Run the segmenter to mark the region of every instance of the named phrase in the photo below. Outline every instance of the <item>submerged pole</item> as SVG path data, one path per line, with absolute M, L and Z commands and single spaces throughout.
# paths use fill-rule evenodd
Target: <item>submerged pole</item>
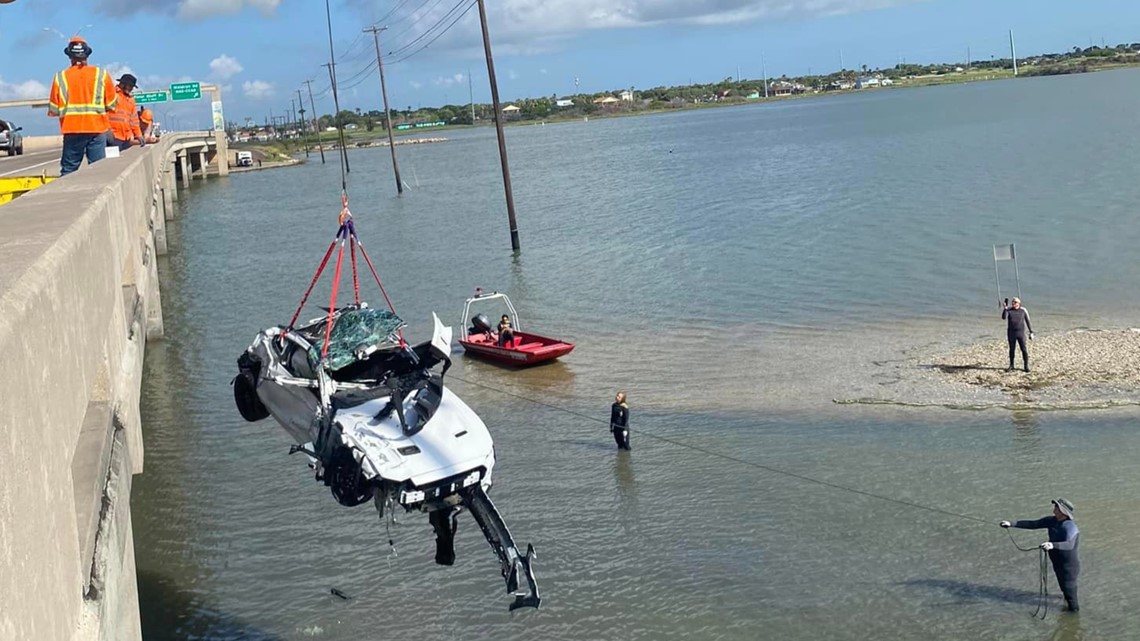
M 306 80 L 305 83 L 308 88 L 313 119 L 313 128 L 316 134 L 322 164 L 325 164 L 325 157 L 319 123 L 319 118 L 315 108 L 315 103 L 312 92 L 311 85 L 312 80 Z
M 371 32 L 374 37 L 385 115 L 386 127 L 394 173 L 398 194 L 403 194 L 403 183 L 400 176 L 395 147 L 390 111 L 386 89 L 386 85 L 383 64 L 379 42 L 379 32 L 386 30 L 386 27 L 378 28 L 374 26 L 363 30 L 363 32 Z
M 1017 58 L 1014 37 L 1012 29 L 1009 32 L 1011 54 L 1013 65 L 1013 73 L 1015 77 L 1018 75 Z
M 520 244 L 510 177 L 509 165 L 498 90 L 486 17 L 485 0 L 477 0 L 492 98 L 492 105 L 496 127 L 508 216 L 511 239 L 512 250 L 516 252 L 520 251 Z

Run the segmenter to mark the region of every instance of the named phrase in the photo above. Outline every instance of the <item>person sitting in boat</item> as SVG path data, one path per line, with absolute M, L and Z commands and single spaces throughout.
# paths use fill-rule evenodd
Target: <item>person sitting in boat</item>
M 498 346 L 503 347 L 513 347 L 514 336 L 509 315 L 503 314 L 500 322 L 498 326 Z

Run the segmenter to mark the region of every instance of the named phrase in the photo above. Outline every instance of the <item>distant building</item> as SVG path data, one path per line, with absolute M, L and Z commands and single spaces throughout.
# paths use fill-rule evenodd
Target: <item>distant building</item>
M 620 100 L 626 102 L 634 102 L 634 94 L 632 90 L 623 90 L 619 95 Z
M 775 96 L 785 96 L 792 95 L 795 91 L 795 84 L 788 81 L 780 80 L 769 82 L 769 94 Z
M 621 102 L 621 100 L 612 96 L 603 96 L 605 97 L 598 98 L 593 101 L 593 104 L 603 107 L 612 107 L 616 105 Z
M 758 91 L 753 91 L 747 95 L 745 99 L 751 100 L 755 100 L 760 98 L 760 92 Z
M 504 117 L 508 119 L 520 117 L 521 108 L 515 105 L 511 104 L 502 109 L 502 113 Z
M 564 98 L 556 100 L 555 106 L 559 108 L 566 108 L 574 106 L 574 102 L 572 99 Z
M 862 89 L 878 87 L 882 86 L 881 79 L 876 77 L 862 77 L 857 79 L 856 84 L 856 89 Z

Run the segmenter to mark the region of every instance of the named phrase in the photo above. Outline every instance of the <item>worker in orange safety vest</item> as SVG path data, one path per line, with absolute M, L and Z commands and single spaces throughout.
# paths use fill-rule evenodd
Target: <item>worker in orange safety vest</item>
M 134 144 L 142 145 L 142 133 L 140 127 L 140 122 L 134 99 L 131 94 L 137 85 L 137 79 L 131 73 L 125 73 L 118 79 L 116 88 L 117 100 L 114 109 L 109 112 L 110 129 L 113 137 L 113 144 L 123 152 Z
M 105 158 L 106 134 L 110 126 L 108 113 L 115 107 L 117 96 L 109 74 L 101 68 L 86 64 L 93 49 L 81 38 L 75 37 L 70 40 L 63 52 L 71 59 L 71 67 L 56 74 L 53 80 L 49 99 L 48 116 L 59 118 L 63 142 L 60 175 L 64 176 L 77 170 L 85 156 L 90 164 Z
M 157 142 L 157 138 L 154 134 L 153 124 L 154 118 L 152 110 L 141 106 L 138 113 L 144 144 L 151 144 Z

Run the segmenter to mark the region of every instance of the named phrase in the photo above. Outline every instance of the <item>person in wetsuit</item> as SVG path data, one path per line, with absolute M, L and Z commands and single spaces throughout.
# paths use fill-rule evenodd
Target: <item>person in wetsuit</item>
M 629 451 L 631 450 L 629 430 L 628 426 L 629 418 L 629 407 L 626 401 L 627 397 L 625 391 L 620 391 L 615 395 L 615 400 L 611 407 L 611 411 L 610 430 L 614 437 L 618 448 Z
M 1026 341 L 1026 336 L 1032 341 L 1033 333 L 1029 316 L 1027 310 L 1021 306 L 1021 299 L 1014 297 L 1011 304 L 1009 299 L 1005 300 L 1001 318 L 1007 320 L 1007 338 L 1009 346 L 1009 370 L 1014 370 L 1015 354 L 1015 347 L 1020 347 L 1024 371 L 1029 373 L 1028 356 Z
M 1004 528 L 1037 529 L 1048 529 L 1048 540 L 1039 546 L 1047 551 L 1068 610 L 1075 613 L 1079 611 L 1077 580 L 1080 570 L 1078 554 L 1079 538 L 1079 530 L 1073 518 L 1075 507 L 1071 502 L 1063 498 L 1058 498 L 1052 501 L 1053 515 L 1036 520 L 1001 521 L 1000 525 Z

